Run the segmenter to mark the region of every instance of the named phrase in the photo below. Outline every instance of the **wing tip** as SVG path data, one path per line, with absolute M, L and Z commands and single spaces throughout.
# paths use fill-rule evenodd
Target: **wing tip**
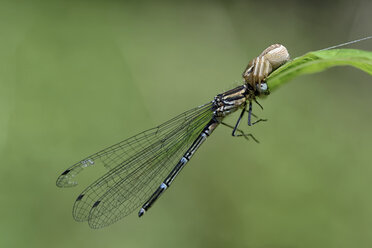
M 73 170 L 67 169 L 59 176 L 56 182 L 56 186 L 62 188 L 69 187 L 73 187 L 77 185 L 78 183 L 76 181 L 72 181 L 71 178 L 74 176 L 70 174 L 69 173 Z

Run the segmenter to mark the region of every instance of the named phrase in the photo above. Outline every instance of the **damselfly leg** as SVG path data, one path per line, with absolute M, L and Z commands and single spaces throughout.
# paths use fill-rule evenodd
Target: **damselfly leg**
M 239 129 L 234 130 L 238 132 L 241 134 L 236 134 L 236 132 L 234 133 L 233 131 L 232 136 L 235 137 L 243 137 L 248 140 L 250 139 L 248 138 L 252 138 L 256 143 L 259 143 L 259 140 L 255 138 L 253 134 L 249 133 L 248 134 L 244 133 L 245 132 Z M 231 125 L 224 122 L 219 123 L 221 124 L 232 129 L 236 128 L 235 127 Z
M 251 100 L 249 103 L 249 107 L 247 111 L 248 113 L 248 125 L 251 126 L 252 126 L 260 122 L 267 121 L 267 119 L 264 119 L 260 118 L 257 120 L 253 122 L 251 122 L 251 118 L 252 116 L 256 118 L 259 118 L 254 114 L 252 112 L 252 103 Z M 261 104 L 259 104 L 259 103 L 255 98 L 254 100 L 261 109 L 263 110 L 263 108 Z

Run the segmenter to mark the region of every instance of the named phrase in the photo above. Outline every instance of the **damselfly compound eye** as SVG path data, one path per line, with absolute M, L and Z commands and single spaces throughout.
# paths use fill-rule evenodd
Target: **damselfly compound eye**
M 260 91 L 263 92 L 267 91 L 268 87 L 269 86 L 265 83 L 261 83 L 259 87 L 260 87 Z

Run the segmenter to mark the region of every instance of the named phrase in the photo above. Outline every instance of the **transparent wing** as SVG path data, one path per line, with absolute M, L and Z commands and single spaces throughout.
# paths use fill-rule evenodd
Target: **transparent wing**
M 103 166 L 108 169 L 112 169 L 116 167 L 136 154 L 157 144 L 170 134 L 179 129 L 179 126 L 183 123 L 195 118 L 196 117 L 211 108 L 212 104 L 209 103 L 185 112 L 158 126 L 142 132 L 107 148 L 83 159 L 74 164 L 63 172 L 57 179 L 56 184 L 59 187 L 71 187 L 77 185 L 76 176 L 86 168 L 91 167 Z
M 72 166 L 63 173 L 57 180 L 57 185 L 63 187 L 77 185 L 72 179 L 87 166 L 101 164 L 108 168 L 112 168 L 106 174 L 84 190 L 76 200 L 73 209 L 73 216 L 78 221 L 89 221 L 90 226 L 94 228 L 102 227 L 110 224 L 127 215 L 146 201 L 177 163 L 184 153 L 203 129 L 213 116 L 212 103 L 204 105 L 186 112 L 155 128 L 151 129 L 132 137 L 82 160 Z
M 92 228 L 98 228 L 106 226 L 126 216 L 145 202 L 158 187 L 178 162 L 197 137 L 202 131 L 205 126 L 212 118 L 212 111 L 208 111 L 185 123 L 170 137 L 165 140 L 154 149 L 149 149 L 128 164 L 126 169 L 115 172 L 114 179 L 111 174 L 107 177 L 109 181 L 115 183 L 112 187 L 107 188 L 106 192 L 102 194 L 94 203 L 90 203 L 88 220 L 89 224 Z M 89 187 L 86 192 L 91 194 L 97 189 Z M 76 203 L 73 209 L 79 209 Z M 87 210 L 84 205 L 83 213 Z

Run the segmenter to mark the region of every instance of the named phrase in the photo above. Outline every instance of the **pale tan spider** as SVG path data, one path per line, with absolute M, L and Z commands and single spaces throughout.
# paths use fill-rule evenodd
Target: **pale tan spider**
M 283 45 L 279 44 L 273 44 L 264 50 L 259 56 L 252 60 L 250 62 L 245 70 L 243 74 L 243 79 L 244 77 L 246 83 L 252 86 L 255 91 L 264 92 L 267 90 L 267 85 L 264 83 L 266 79 L 271 72 L 287 62 L 290 58 L 289 54 L 287 50 Z

